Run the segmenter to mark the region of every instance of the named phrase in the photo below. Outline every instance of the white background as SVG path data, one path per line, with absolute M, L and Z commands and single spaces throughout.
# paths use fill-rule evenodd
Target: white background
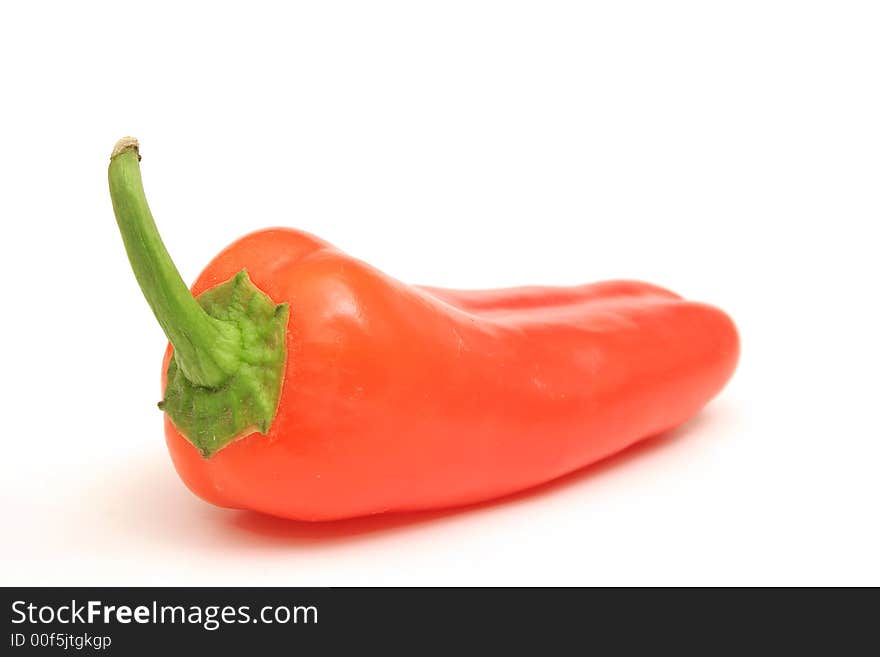
M 873 2 L 445 2 L 184 3 L 21 3 L 0 9 L 0 213 L 3 323 L 0 584 L 482 584 L 880 584 L 880 472 L 877 223 L 880 213 L 880 11 Z M 190 495 L 175 475 L 165 449 L 158 401 L 160 361 L 165 342 L 128 268 L 106 190 L 107 157 L 116 139 L 129 133 L 141 139 L 146 192 L 167 244 L 187 281 L 224 245 L 248 231 L 276 224 L 303 227 L 405 281 L 457 287 L 573 283 L 620 277 L 644 278 L 725 308 L 738 322 L 744 346 L 740 368 L 730 386 L 695 419 L 670 435 L 533 493 L 468 510 L 318 525 L 285 522 L 212 507 Z

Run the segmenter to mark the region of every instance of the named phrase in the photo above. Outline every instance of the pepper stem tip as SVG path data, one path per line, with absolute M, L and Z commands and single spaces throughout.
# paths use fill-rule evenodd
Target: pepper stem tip
M 132 150 L 138 153 L 138 159 L 140 159 L 139 150 L 139 144 L 137 139 L 131 136 L 127 136 L 118 140 L 113 149 L 110 158 L 112 160 L 123 153 Z

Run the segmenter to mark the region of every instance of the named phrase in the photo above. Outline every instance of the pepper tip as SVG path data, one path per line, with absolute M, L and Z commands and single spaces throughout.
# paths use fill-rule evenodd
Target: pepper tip
M 117 141 L 116 145 L 114 147 L 110 157 L 111 160 L 125 152 L 133 150 L 138 154 L 138 158 L 140 161 L 139 146 L 138 140 L 134 137 L 126 136 Z

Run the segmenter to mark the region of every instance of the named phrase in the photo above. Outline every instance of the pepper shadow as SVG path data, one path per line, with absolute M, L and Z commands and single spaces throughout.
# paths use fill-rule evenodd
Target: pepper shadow
M 236 511 L 231 514 L 228 521 L 235 530 L 258 536 L 268 544 L 292 545 L 340 543 L 377 534 L 384 534 L 430 524 L 441 523 L 446 520 L 536 500 L 605 476 L 611 471 L 626 467 L 630 462 L 648 457 L 654 453 L 689 439 L 705 438 L 711 425 L 723 421 L 721 416 L 727 416 L 726 408 L 718 406 L 705 410 L 687 422 L 673 429 L 643 440 L 628 448 L 602 460 L 548 482 L 505 496 L 469 505 L 426 511 L 388 513 L 343 520 L 311 522 L 288 520 L 250 511 Z

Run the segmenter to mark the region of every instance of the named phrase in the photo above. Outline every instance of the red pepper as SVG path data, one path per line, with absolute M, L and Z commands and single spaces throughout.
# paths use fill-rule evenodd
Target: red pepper
M 162 369 L 167 446 L 180 476 L 193 493 L 214 504 L 305 520 L 328 520 L 391 511 L 403 511 L 463 505 L 510 494 L 569 473 L 673 427 L 692 416 L 722 389 L 736 368 L 739 346 L 735 326 L 724 312 L 646 283 L 619 281 L 569 288 L 522 288 L 481 291 L 456 291 L 406 285 L 304 232 L 279 228 L 252 233 L 223 250 L 197 279 L 190 295 L 162 244 L 143 196 L 136 141 L 122 140 L 111 157 L 110 184 L 115 213 L 137 278 L 170 341 Z

